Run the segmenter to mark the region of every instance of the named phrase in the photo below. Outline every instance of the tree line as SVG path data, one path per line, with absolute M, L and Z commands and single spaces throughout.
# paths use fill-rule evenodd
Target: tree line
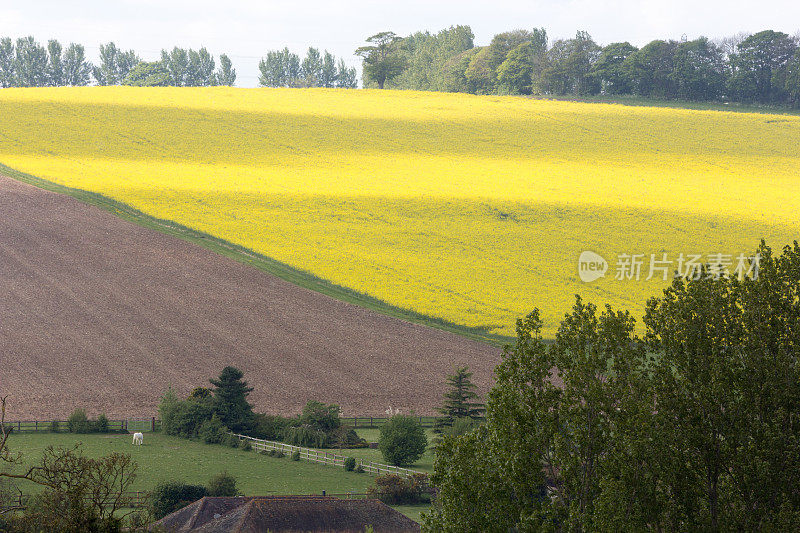
M 348 68 L 343 59 L 337 59 L 326 50 L 322 54 L 317 48 L 309 47 L 306 56 L 302 59 L 287 48 L 281 50 L 269 51 L 266 56 L 259 62 L 259 84 L 264 87 L 301 87 L 354 88 L 358 86 L 357 74 L 355 68 Z
M 48 40 L 47 47 L 37 42 L 31 35 L 15 41 L 8 37 L 0 38 L 0 87 L 44 87 L 102 85 L 167 86 L 192 86 L 235 85 L 236 73 L 227 54 L 220 54 L 218 67 L 214 57 L 204 47 L 197 50 L 175 47 L 172 51 L 162 50 L 160 60 L 152 62 L 143 61 L 133 50 L 121 50 L 112 42 L 100 45 L 100 62 L 95 66 L 86 59 L 85 49 L 81 44 L 71 43 L 65 48 L 56 39 Z
M 368 45 L 355 50 L 363 59 L 364 87 L 492 94 L 553 95 L 560 96 L 631 95 L 640 97 L 702 101 L 720 100 L 764 104 L 800 106 L 800 35 L 792 37 L 785 33 L 767 30 L 750 35 L 740 34 L 714 41 L 705 37 L 689 40 L 654 40 L 640 48 L 623 41 L 601 46 L 586 32 L 579 30 L 574 38 L 550 41 L 545 28 L 523 29 L 496 34 L 488 46 L 474 46 L 474 34 L 468 26 L 455 26 L 437 33 L 417 32 L 403 39 L 391 32 L 382 32 L 367 39 Z

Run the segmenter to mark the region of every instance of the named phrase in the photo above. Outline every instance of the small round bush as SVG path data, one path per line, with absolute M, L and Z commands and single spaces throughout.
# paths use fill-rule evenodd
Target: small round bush
M 96 432 L 101 433 L 109 433 L 109 421 L 107 417 L 103 412 L 98 417 L 94 424 L 95 428 L 94 428 Z
M 57 433 L 61 431 L 60 425 L 59 421 L 54 420 L 50 422 L 49 431 L 53 433 Z
M 252 449 L 252 445 L 250 441 L 245 439 L 240 442 L 240 448 L 244 451 L 251 451 Z
M 198 435 L 204 442 L 208 444 L 227 443 L 229 435 L 229 431 L 220 420 L 217 416 L 213 416 L 212 418 L 203 422 L 198 429 Z
M 380 429 L 379 447 L 385 460 L 392 465 L 401 466 L 407 466 L 412 464 L 424 455 L 428 445 L 428 441 L 424 430 L 419 422 L 415 417 L 399 414 L 390 418 Z
M 347 457 L 344 461 L 343 467 L 344 466 L 344 471 L 351 471 L 355 470 L 356 462 L 355 458 L 351 457 Z
M 365 469 L 364 469 L 362 464 L 358 464 L 353 471 L 360 474 L 361 473 L 365 473 Z
M 168 482 L 158 485 L 151 495 L 149 502 L 150 511 L 156 519 L 160 519 L 174 511 L 198 500 L 207 495 L 207 491 L 206 487 L 177 482 Z
M 230 435 L 227 435 L 227 445 L 232 448 L 238 448 L 240 443 L 239 438 L 232 434 L 228 434 Z
M 274 456 L 277 458 L 284 458 L 286 455 L 283 451 L 277 450 Z
M 227 472 L 223 472 L 212 477 L 207 484 L 207 492 L 209 496 L 216 496 L 233 497 L 241 495 L 236 486 L 236 478 Z
M 300 451 L 294 451 L 291 456 L 291 460 L 294 461 L 299 461 L 300 459 Z
M 67 423 L 68 431 L 71 433 L 89 433 L 90 429 L 90 426 L 88 418 L 84 409 L 75 409 L 68 419 Z

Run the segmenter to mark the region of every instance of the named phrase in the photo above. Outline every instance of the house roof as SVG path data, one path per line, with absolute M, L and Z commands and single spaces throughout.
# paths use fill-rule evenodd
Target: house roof
M 227 532 L 244 533 L 269 531 L 274 533 L 283 532 L 314 532 L 363 533 L 369 525 L 375 533 L 393 533 L 420 532 L 419 524 L 377 500 L 344 500 L 332 497 L 304 496 L 268 496 L 264 497 L 205 497 L 161 519 L 152 525 L 170 532 L 217 533 Z

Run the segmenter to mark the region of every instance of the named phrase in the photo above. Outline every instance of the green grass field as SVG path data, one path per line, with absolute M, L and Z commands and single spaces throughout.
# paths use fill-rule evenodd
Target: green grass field
M 22 452 L 25 465 L 35 463 L 47 445 L 72 446 L 79 441 L 85 455 L 97 457 L 114 452 L 129 453 L 139 464 L 137 478 L 131 490 L 148 492 L 161 482 L 172 480 L 204 485 L 215 474 L 226 471 L 236 477 L 239 489 L 246 495 L 322 494 L 323 489 L 328 494 L 342 494 L 348 492 L 363 493 L 373 482 L 373 477 L 368 474 L 359 474 L 328 466 L 292 461 L 287 457 L 280 459 L 218 445 L 210 445 L 155 433 L 145 433 L 144 445 L 140 447 L 131 445 L 131 436 L 123 434 L 89 435 L 39 433 L 12 435 L 8 443 L 13 452 Z M 397 509 L 413 519 L 420 520 L 420 513 L 429 506 L 398 506 Z M 34 493 L 40 488 L 31 483 L 20 481 L 19 488 L 26 494 Z M 355 458 L 355 452 L 374 452 L 367 459 L 382 460 L 379 450 L 352 450 Z M 416 466 L 425 471 L 431 458 Z

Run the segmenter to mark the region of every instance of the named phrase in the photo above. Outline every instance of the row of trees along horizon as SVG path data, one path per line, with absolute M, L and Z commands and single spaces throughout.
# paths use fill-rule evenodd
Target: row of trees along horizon
M 639 49 L 628 42 L 615 42 L 601 47 L 586 31 L 578 31 L 574 38 L 551 40 L 544 28 L 519 29 L 495 35 L 488 46 L 476 46 L 470 26 L 454 26 L 435 33 L 417 32 L 405 38 L 388 31 L 375 34 L 354 53 L 363 59 L 363 87 L 470 93 L 583 97 L 601 95 L 701 101 L 726 101 L 800 107 L 800 36 L 767 30 L 750 35 L 742 33 L 715 40 L 703 37 L 692 40 L 654 40 Z M 83 85 L 195 86 L 234 85 L 237 76 L 228 55 L 220 54 L 218 68 L 214 58 L 205 48 L 162 50 L 160 61 L 143 62 L 133 50 L 122 51 L 113 42 L 100 46 L 100 64 L 94 65 L 87 61 L 83 45 L 72 43 L 64 49 L 56 39 L 43 46 L 30 37 L 13 40 L 7 37 L 0 40 L 0 87 Z M 357 88 L 357 72 L 331 53 L 311 47 L 303 58 L 287 49 L 269 51 L 259 62 L 259 85 L 266 87 L 316 87 Z
M 99 65 L 94 65 L 87 60 L 84 46 L 71 42 L 65 49 L 58 40 L 49 40 L 46 47 L 29 36 L 14 41 L 9 37 L 0 38 L 0 87 L 44 87 L 100 85 L 159 86 L 195 87 L 202 86 L 233 86 L 238 76 L 227 54 L 219 55 L 219 64 L 204 46 L 198 50 L 175 47 L 171 51 L 163 50 L 159 61 L 143 61 L 134 50 L 122 50 L 112 42 L 100 46 Z M 312 47 L 302 60 L 287 49 L 269 52 L 259 65 L 261 73 L 259 79 L 262 86 L 283 87 L 323 87 L 356 88 L 358 83 L 356 69 L 347 67 L 342 59 L 337 59 L 327 51 L 322 52 Z

